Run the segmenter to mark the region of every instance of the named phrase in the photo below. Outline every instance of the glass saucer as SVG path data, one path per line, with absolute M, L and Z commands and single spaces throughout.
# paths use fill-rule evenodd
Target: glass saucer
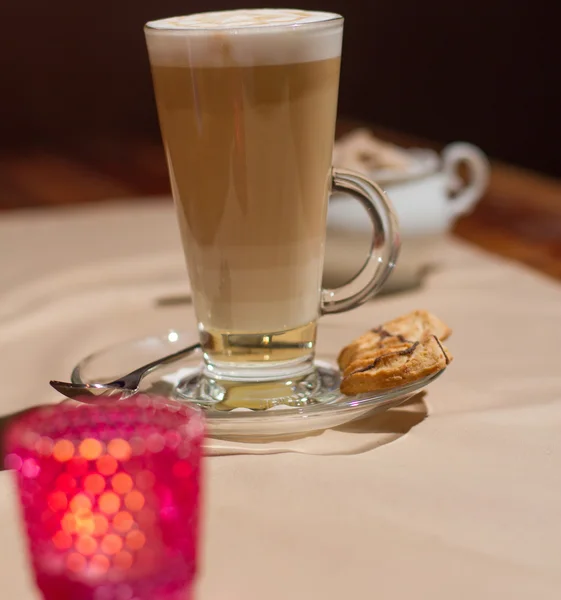
M 344 396 L 339 390 L 338 370 L 334 362 L 319 355 L 316 364 L 320 377 L 324 378 L 325 385 L 312 404 L 292 407 L 282 405 L 263 410 L 253 410 L 245 408 L 221 409 L 213 407 L 204 407 L 209 435 L 224 438 L 287 436 L 336 427 L 374 412 L 381 412 L 403 403 L 434 380 L 441 372 L 408 385 L 354 396 Z M 139 366 L 188 346 L 198 341 L 196 332 L 169 331 L 163 335 L 146 337 L 113 345 L 90 355 L 80 361 L 73 370 L 71 378 L 74 384 L 111 381 Z M 163 394 L 180 401 L 187 401 L 182 389 L 201 370 L 202 357 L 200 352 L 196 352 L 181 361 L 153 371 L 142 380 L 140 391 Z

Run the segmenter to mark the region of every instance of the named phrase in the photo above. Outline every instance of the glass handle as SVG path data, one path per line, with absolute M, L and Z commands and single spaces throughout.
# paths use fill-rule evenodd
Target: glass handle
M 360 305 L 377 293 L 388 277 L 396 262 L 400 245 L 397 219 L 387 195 L 378 184 L 355 172 L 332 168 L 332 190 L 350 194 L 364 206 L 373 226 L 373 234 L 369 254 L 363 266 L 349 283 L 334 289 L 323 289 L 321 297 L 321 314 L 329 314 L 347 311 Z

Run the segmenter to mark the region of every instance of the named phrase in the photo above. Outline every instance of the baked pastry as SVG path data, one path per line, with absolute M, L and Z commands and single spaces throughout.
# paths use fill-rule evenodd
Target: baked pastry
M 442 344 L 436 335 L 429 333 L 425 333 L 420 340 L 402 343 L 393 347 L 379 348 L 371 353 L 368 358 L 359 358 L 347 366 L 340 387 L 341 392 L 346 395 L 352 395 L 406 385 L 440 371 L 446 367 L 452 359 L 450 352 Z
M 401 352 L 409 349 L 415 342 L 406 340 L 402 343 L 397 343 L 385 346 L 382 346 L 366 352 L 358 354 L 355 358 L 342 372 L 343 377 L 350 375 L 355 370 L 360 367 L 362 367 L 372 363 L 380 357 L 388 355 L 388 353 L 392 353 Z
M 381 326 L 375 328 L 361 336 L 342 349 L 338 358 L 339 367 L 343 371 L 355 360 L 363 354 L 382 348 L 390 347 L 409 342 L 420 341 L 425 333 L 435 335 L 440 341 L 448 338 L 452 331 L 447 325 L 434 315 L 425 310 L 417 310 L 406 315 L 385 323 Z

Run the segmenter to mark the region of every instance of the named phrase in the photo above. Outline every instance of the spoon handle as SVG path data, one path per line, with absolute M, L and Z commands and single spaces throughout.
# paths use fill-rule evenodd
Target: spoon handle
M 201 344 L 197 343 L 162 358 L 157 359 L 136 369 L 118 380 L 118 381 L 122 382 L 124 389 L 136 389 L 141 379 L 155 368 L 174 362 L 184 357 L 189 355 L 199 348 Z

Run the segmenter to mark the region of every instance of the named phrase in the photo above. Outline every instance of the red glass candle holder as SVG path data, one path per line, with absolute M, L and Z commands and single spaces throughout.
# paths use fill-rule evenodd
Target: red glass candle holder
M 62 405 L 37 409 L 13 424 L 6 437 L 6 467 L 16 471 L 29 548 L 37 584 L 45 600 L 189 600 L 196 571 L 200 484 L 200 467 L 204 429 L 201 412 L 166 399 L 142 394 L 123 400 L 102 400 L 96 405 Z

